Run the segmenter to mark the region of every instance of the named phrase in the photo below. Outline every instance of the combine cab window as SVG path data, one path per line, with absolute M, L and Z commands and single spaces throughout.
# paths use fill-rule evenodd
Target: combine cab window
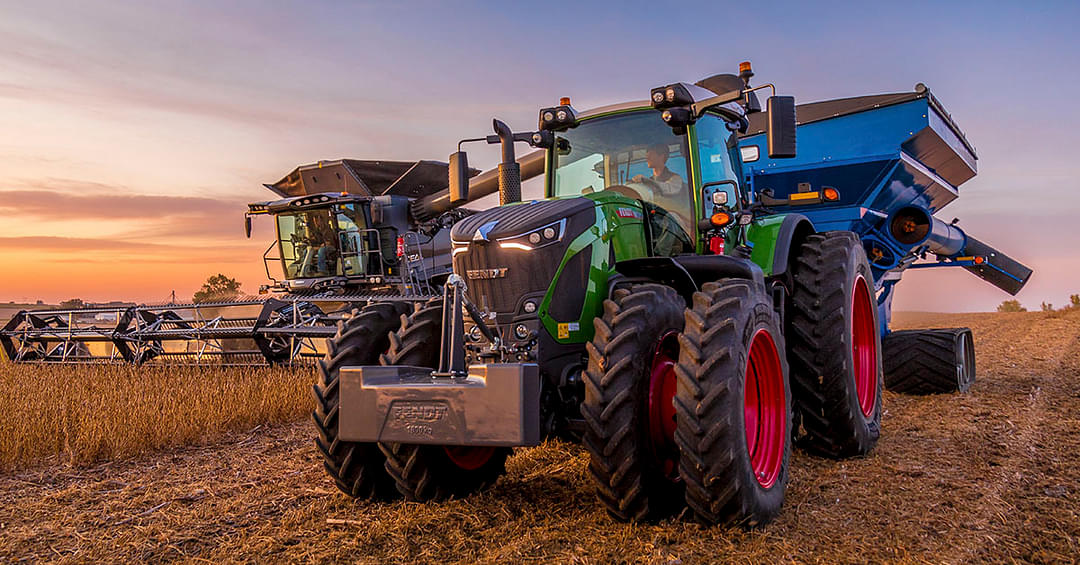
M 363 238 L 369 235 L 364 233 L 366 224 L 362 213 L 357 211 L 353 204 L 337 206 L 336 215 L 337 226 L 340 231 L 340 250 L 343 275 L 349 276 L 366 274 Z
M 277 216 L 278 234 L 284 271 L 287 279 L 337 276 L 341 275 L 341 267 L 339 263 L 340 251 L 338 233 L 334 226 L 334 219 L 328 209 L 298 212 L 293 214 L 281 214 Z
M 646 202 L 651 218 L 662 218 L 652 229 L 672 242 L 692 241 L 687 234 L 693 233 L 693 208 L 689 184 L 686 135 L 677 136 L 661 119 L 657 111 L 646 110 L 583 121 L 577 128 L 559 134 L 570 149 L 556 152 L 553 196 L 573 196 L 607 190 Z M 653 250 L 658 254 L 669 255 L 682 250 L 682 243 L 669 243 Z

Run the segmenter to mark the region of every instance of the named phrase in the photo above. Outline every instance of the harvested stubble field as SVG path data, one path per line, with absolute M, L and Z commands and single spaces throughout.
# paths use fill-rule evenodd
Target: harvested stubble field
M 338 493 L 323 474 L 307 421 L 230 432 L 214 440 L 86 465 L 52 460 L 0 476 L 0 562 L 105 561 L 441 563 L 445 562 L 680 563 L 1077 562 L 1080 552 L 1080 310 L 1061 314 L 899 315 L 897 327 L 971 326 L 975 332 L 979 377 L 970 394 L 920 397 L 885 394 L 884 436 L 870 457 L 835 462 L 796 452 L 785 510 L 776 522 L 758 531 L 700 527 L 677 518 L 649 524 L 630 525 L 611 522 L 595 503 L 586 474 L 586 457 L 579 446 L 557 442 L 517 453 L 508 463 L 509 473 L 486 493 L 441 504 L 354 503 Z M 11 412 L 19 402 L 51 403 L 5 392 L 3 411 Z M 25 370 L 21 377 L 39 381 L 45 374 Z M 24 394 L 41 394 L 34 386 L 18 385 Z M 281 379 L 270 386 L 304 386 Z M 123 418 L 117 418 L 115 431 L 124 435 Z M 237 401 L 262 402 L 242 396 Z

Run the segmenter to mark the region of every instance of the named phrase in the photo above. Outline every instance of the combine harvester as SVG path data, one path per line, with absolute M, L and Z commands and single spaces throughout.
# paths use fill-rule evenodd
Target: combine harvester
M 1012 294 L 1020 290 L 1032 271 L 932 215 L 958 196 L 957 186 L 975 175 L 975 151 L 925 86 L 912 93 L 862 97 L 796 106 L 792 97 L 771 95 L 763 109 L 749 83 L 752 72 L 745 63 L 739 73 L 654 88 L 648 98 L 577 113 L 567 99 L 539 112 L 539 130 L 514 134 L 503 122 L 493 121 L 504 159 L 498 168 L 501 207 L 469 215 L 452 228 L 453 270 L 443 297 L 424 304 L 399 325 L 365 309 L 342 323 L 320 368 L 314 417 L 325 467 L 343 493 L 360 498 L 400 496 L 417 502 L 464 495 L 496 481 L 512 448 L 534 446 L 552 435 L 582 440 L 590 456 L 589 471 L 602 505 L 617 520 L 638 520 L 686 507 L 704 523 L 762 524 L 777 516 L 784 499 L 791 445 L 836 458 L 867 454 L 880 435 L 883 384 L 890 381 L 907 390 L 964 390 L 975 376 L 968 329 L 887 334 L 892 292 L 904 269 L 926 266 L 961 266 Z M 514 159 L 514 143 L 523 141 L 544 149 L 546 200 L 520 202 L 520 179 L 531 176 Z M 470 199 L 465 153 L 451 154 L 449 195 L 431 208 L 441 210 Z M 384 353 L 352 347 L 354 335 L 393 332 Z M 909 367 L 891 365 L 889 357 L 914 356 Z
M 458 208 L 434 212 L 420 208 L 415 215 L 411 209 L 418 199 L 435 202 L 446 195 L 447 164 L 431 161 L 412 162 L 337 160 L 299 167 L 277 183 L 264 185 L 279 196 L 278 200 L 250 204 L 245 217 L 245 229 L 250 238 L 252 218 L 266 215 L 275 218 L 275 240 L 263 255 L 267 276 L 272 282 L 259 290 L 264 296 L 216 302 L 57 310 L 20 311 L 0 329 L 0 344 L 6 357 L 17 362 L 71 363 L 120 362 L 128 363 L 171 362 L 258 365 L 309 361 L 321 356 L 320 339 L 332 336 L 343 313 L 379 301 L 386 315 L 395 317 L 437 294 L 450 271 L 449 226 L 472 212 Z M 474 177 L 477 196 L 497 190 L 497 178 L 493 172 Z M 272 265 L 285 274 L 279 280 L 272 275 Z

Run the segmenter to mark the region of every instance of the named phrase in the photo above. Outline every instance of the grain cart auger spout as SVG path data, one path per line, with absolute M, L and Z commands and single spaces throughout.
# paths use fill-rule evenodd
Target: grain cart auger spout
M 342 159 L 298 167 L 276 183 L 265 185 L 278 199 L 249 204 L 244 226 L 250 238 L 253 217 L 272 216 L 275 237 L 263 257 L 270 284 L 260 289 L 262 296 L 198 303 L 141 304 L 82 309 L 21 312 L 0 329 L 0 344 L 8 357 L 18 362 L 122 362 L 139 364 L 153 361 L 247 365 L 311 362 L 322 356 L 321 341 L 335 334 L 338 320 L 369 308 L 381 322 L 367 329 L 376 349 L 397 324 L 397 317 L 437 295 L 451 270 L 450 225 L 472 213 L 462 208 L 449 208 L 418 218 L 410 213 L 410 202 L 446 192 L 448 164 L 432 161 L 399 162 Z

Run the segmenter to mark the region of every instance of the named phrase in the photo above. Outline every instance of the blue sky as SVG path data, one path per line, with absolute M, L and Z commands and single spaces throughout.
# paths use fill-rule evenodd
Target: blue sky
M 494 115 L 521 129 L 534 126 L 537 108 L 569 95 L 579 109 L 646 96 L 650 86 L 735 71 L 739 61 L 753 60 L 758 84 L 770 81 L 802 102 L 871 93 L 909 91 L 917 82 L 927 83 L 978 148 L 980 176 L 960 187 L 962 198 L 941 213 L 962 218 L 961 226 L 1036 268 L 1036 275 L 1018 298 L 1030 308 L 1080 292 L 1080 232 L 1074 218 L 1080 213 L 1078 80 L 1080 3 L 729 3 L 567 3 L 107 2 L 0 3 L 0 208 L 0 255 L 47 257 L 48 284 L 28 276 L 0 275 L 0 299 L 151 298 L 169 293 L 188 294 L 212 271 L 237 275 L 251 291 L 261 282 L 266 230 L 250 242 L 241 236 L 242 203 L 267 197 L 259 183 L 276 180 L 297 164 L 332 158 L 444 159 L 459 138 L 485 133 Z M 1007 296 L 965 273 L 933 270 L 909 275 L 896 297 L 899 309 L 987 310 Z M 50 215 L 20 203 L 63 198 L 69 211 Z M 160 271 L 160 278 L 120 277 L 143 266 Z M 133 203 L 129 214 L 106 213 L 121 196 Z M 476 152 L 473 165 L 494 165 L 494 153 Z M 64 260 L 62 247 L 80 250 L 78 260 Z

